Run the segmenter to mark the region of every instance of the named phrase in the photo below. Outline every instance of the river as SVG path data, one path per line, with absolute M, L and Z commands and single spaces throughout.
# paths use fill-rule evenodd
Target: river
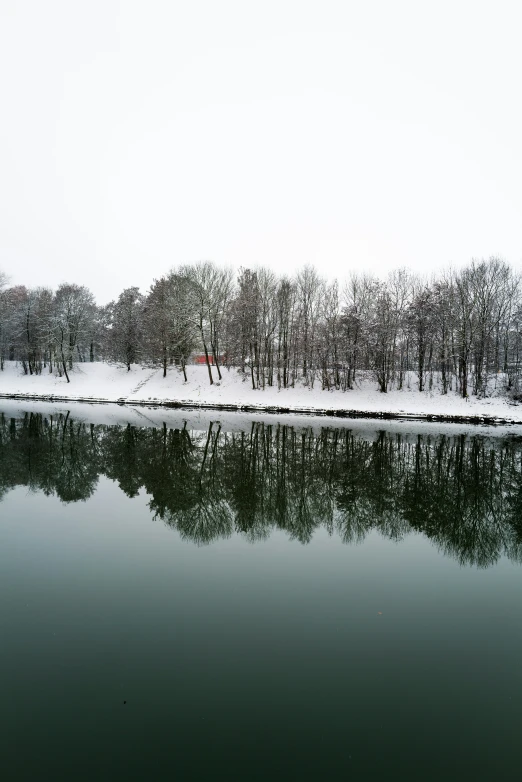
M 8 780 L 369 780 L 518 779 L 522 712 L 522 438 L 513 433 L 368 424 L 284 423 L 262 418 L 191 421 L 191 414 L 153 425 L 87 423 L 74 410 L 54 413 L 34 406 L 31 412 L 0 413 L 0 648 L 2 707 L 0 719 L 3 777 Z

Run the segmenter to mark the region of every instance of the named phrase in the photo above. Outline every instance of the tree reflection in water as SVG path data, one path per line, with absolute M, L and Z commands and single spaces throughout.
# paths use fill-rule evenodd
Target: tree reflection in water
M 203 545 L 239 532 L 252 542 L 266 538 L 273 529 L 280 529 L 303 544 L 309 542 L 317 528 L 324 527 L 347 543 L 361 542 L 372 529 L 397 542 L 415 530 L 430 538 L 442 551 L 466 565 L 489 566 L 504 554 L 514 561 L 522 560 L 522 439 L 461 435 L 421 435 L 412 439 L 398 433 L 376 432 L 372 441 L 349 430 L 327 427 L 318 430 L 253 422 L 249 431 L 226 432 L 215 422 L 204 432 L 179 429 L 92 425 L 74 421 L 69 415 L 45 416 L 33 413 L 17 420 L 0 416 L 0 498 L 10 489 L 21 485 L 68 502 L 87 500 L 95 490 L 99 474 L 114 480 L 130 498 L 144 489 L 150 497 L 151 514 L 178 530 L 183 538 Z

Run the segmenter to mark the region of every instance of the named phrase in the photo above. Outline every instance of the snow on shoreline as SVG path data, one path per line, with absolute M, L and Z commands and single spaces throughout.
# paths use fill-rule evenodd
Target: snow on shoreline
M 161 370 L 133 365 L 129 373 L 124 366 L 99 362 L 77 364 L 71 375 L 71 382 L 47 373 L 37 376 L 24 375 L 21 366 L 13 362 L 6 362 L 4 371 L 0 373 L 0 399 L 39 400 L 54 402 L 100 402 L 141 407 L 144 415 L 149 415 L 142 408 L 166 406 L 276 414 L 297 413 L 308 415 L 453 421 L 460 423 L 522 423 L 522 405 L 511 404 L 505 397 L 495 396 L 481 400 L 471 397 L 466 401 L 453 392 L 443 396 L 437 392 L 419 392 L 413 382 L 410 389 L 380 393 L 372 380 L 362 381 L 353 391 L 324 391 L 319 387 L 312 389 L 303 386 L 290 389 L 268 388 L 254 391 L 236 370 L 223 370 L 223 380 L 210 386 L 206 366 L 191 366 L 187 368 L 188 382 L 184 383 L 182 374 L 175 368 L 171 368 L 164 379 Z

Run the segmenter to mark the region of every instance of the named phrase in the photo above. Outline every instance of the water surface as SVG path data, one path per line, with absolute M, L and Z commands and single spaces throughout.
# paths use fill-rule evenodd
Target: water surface
M 0 491 L 1 753 L 5 779 L 151 780 L 384 779 L 518 779 L 522 684 L 522 442 L 521 438 L 439 433 L 408 434 L 404 426 L 395 430 L 276 425 L 259 419 L 236 427 L 215 421 L 204 427 L 185 421 L 153 427 L 89 425 L 69 414 L 0 416 Z

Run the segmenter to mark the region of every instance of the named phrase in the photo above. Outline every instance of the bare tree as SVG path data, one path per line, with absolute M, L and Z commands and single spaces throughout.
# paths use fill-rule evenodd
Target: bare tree
M 370 344 L 369 334 L 373 316 L 373 307 L 379 293 L 379 281 L 374 276 L 367 274 L 352 274 L 345 285 L 343 292 L 344 305 L 342 310 L 343 348 L 343 358 L 342 363 L 344 379 L 344 389 L 352 389 L 356 378 L 356 371 L 361 368 L 370 368 L 369 348 Z
M 198 334 L 202 345 L 208 372 L 210 384 L 214 383 L 209 356 L 211 352 L 220 380 L 221 376 L 219 352 L 225 317 L 230 301 L 233 289 L 233 279 L 231 270 L 220 268 L 210 261 L 180 267 L 178 274 L 187 280 L 190 284 L 187 290 L 190 301 L 190 310 L 192 314 L 192 323 Z
M 430 365 L 433 354 L 434 302 L 433 291 L 424 283 L 415 284 L 412 298 L 405 312 L 407 333 L 411 340 L 412 346 L 416 355 L 416 365 L 418 381 L 418 389 L 421 393 L 424 388 L 427 353 L 429 349 Z
M 95 306 L 94 297 L 86 287 L 73 284 L 61 284 L 56 292 L 54 306 L 54 325 L 55 337 L 60 365 L 68 382 L 70 382 L 68 370 L 71 370 L 77 353 L 79 359 L 83 361 L 89 321 L 94 316 Z
M 300 336 L 301 369 L 304 382 L 313 385 L 313 381 L 315 366 L 315 335 L 320 309 L 320 304 L 324 283 L 313 266 L 306 266 L 296 274 L 296 295 L 298 324 Z

